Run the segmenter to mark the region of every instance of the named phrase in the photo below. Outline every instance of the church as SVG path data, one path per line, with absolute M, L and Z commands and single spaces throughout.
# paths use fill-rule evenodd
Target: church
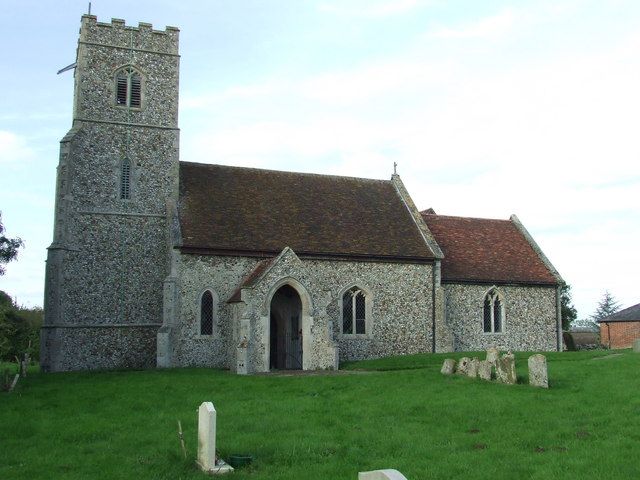
M 497 220 L 448 216 L 417 208 L 398 174 L 380 180 L 192 163 L 179 159 L 178 96 L 179 74 L 179 30 L 171 26 L 160 32 L 144 22 L 133 28 L 117 18 L 105 24 L 92 15 L 82 16 L 74 78 L 73 126 L 61 141 L 57 175 L 53 241 L 48 249 L 45 286 L 45 318 L 41 336 L 41 367 L 46 371 L 197 366 L 228 369 L 239 374 L 295 369 L 338 369 L 341 361 L 420 353 L 482 350 L 494 345 L 502 350 L 548 351 L 560 349 L 560 287 L 563 280 L 517 217 Z

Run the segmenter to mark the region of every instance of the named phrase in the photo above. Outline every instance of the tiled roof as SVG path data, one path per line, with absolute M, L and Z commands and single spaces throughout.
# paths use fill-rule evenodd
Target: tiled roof
M 241 292 L 242 288 L 251 287 L 253 284 L 271 264 L 274 261 L 275 257 L 273 258 L 268 258 L 258 262 L 250 272 L 243 280 L 240 284 L 232 294 L 230 298 L 228 299 L 228 303 L 233 303 L 241 301 Z
M 444 255 L 442 262 L 442 281 L 447 281 L 531 284 L 557 284 L 558 281 L 522 233 L 512 221 L 436 215 L 426 211 L 421 213 L 430 230 L 443 251 Z
M 636 321 L 640 321 L 640 304 L 638 304 L 633 306 L 629 307 L 607 317 L 598 321 L 600 322 L 617 322 Z
M 179 213 L 183 250 L 224 253 L 271 255 L 279 253 L 288 245 L 299 255 L 366 257 L 397 259 L 432 260 L 433 255 L 391 181 L 286 172 L 180 162 L 180 184 Z

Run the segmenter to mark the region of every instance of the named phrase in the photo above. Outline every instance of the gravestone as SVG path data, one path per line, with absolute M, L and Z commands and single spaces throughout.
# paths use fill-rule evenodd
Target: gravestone
M 517 380 L 515 365 L 515 357 L 512 353 L 508 353 L 503 355 L 497 360 L 496 365 L 496 374 L 497 380 L 503 383 L 510 384 L 515 384 Z
M 358 473 L 358 480 L 407 480 L 405 476 L 397 470 L 393 469 L 386 469 L 382 470 L 378 470 Z
M 478 358 L 474 358 L 469 362 L 467 370 L 467 376 L 474 378 L 478 377 L 478 370 L 479 362 Z
M 633 343 L 633 352 L 640 353 L 640 339 L 635 339 Z
M 445 359 L 441 370 L 441 373 L 445 375 L 450 375 L 454 373 L 455 371 L 456 365 L 456 361 L 453 359 Z
M 490 381 L 492 376 L 492 372 L 493 364 L 487 360 L 478 362 L 478 377 L 483 380 Z
M 222 474 L 232 472 L 233 468 L 222 461 L 216 459 L 216 410 L 211 402 L 203 402 L 198 409 L 198 437 L 197 464 L 199 468 L 208 474 Z
M 544 388 L 548 388 L 548 377 L 546 357 L 540 354 L 536 354 L 528 357 L 529 384 L 533 386 Z
M 493 365 L 495 365 L 499 357 L 499 350 L 495 347 L 490 347 L 487 351 L 486 357 L 486 361 Z
M 456 368 L 456 373 L 460 375 L 467 375 L 467 371 L 469 366 L 470 359 L 467 357 L 462 357 L 458 362 Z

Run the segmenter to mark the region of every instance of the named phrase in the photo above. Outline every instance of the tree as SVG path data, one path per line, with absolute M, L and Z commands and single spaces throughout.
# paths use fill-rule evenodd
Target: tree
M 617 312 L 620 310 L 620 305 L 611 294 L 606 290 L 602 298 L 599 303 L 597 308 L 595 312 L 591 315 L 590 320 L 596 322 Z
M 37 359 L 39 351 L 39 333 L 43 320 L 43 311 L 41 307 L 28 308 L 18 305 L 13 301 L 9 295 L 0 290 L 0 360 L 12 361 L 16 356 L 21 358 L 27 352 L 33 359 Z
M 562 328 L 566 331 L 570 330 L 571 325 L 577 318 L 577 311 L 573 304 L 572 304 L 571 287 L 570 285 L 565 283 L 561 287 L 561 294 L 560 298 L 561 302 L 561 310 Z
M 0 276 L 5 274 L 5 269 L 3 265 L 16 258 L 19 248 L 23 247 L 24 243 L 19 237 L 13 238 L 8 238 L 4 233 L 5 229 L 2 223 L 2 215 L 0 211 Z

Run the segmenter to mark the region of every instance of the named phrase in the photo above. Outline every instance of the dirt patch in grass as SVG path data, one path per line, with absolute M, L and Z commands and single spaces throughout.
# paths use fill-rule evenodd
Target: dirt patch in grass
M 597 360 L 610 359 L 616 357 L 622 356 L 624 354 L 620 353 L 613 353 L 615 354 L 604 355 L 606 356 L 597 357 L 593 358 L 593 360 Z

